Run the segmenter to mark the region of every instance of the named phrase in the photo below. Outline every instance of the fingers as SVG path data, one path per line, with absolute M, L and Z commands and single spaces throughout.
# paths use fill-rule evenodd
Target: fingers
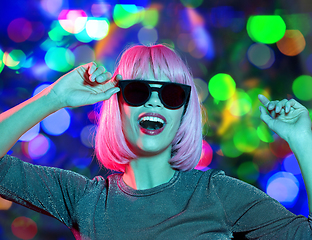
M 270 113 L 273 118 L 275 118 L 277 115 L 288 114 L 292 111 L 298 109 L 304 109 L 306 108 L 294 99 L 289 99 L 291 100 L 284 99 L 280 101 L 276 100 L 274 101 L 270 101 L 264 96 L 259 94 L 258 97 L 260 101 L 267 109 Z
M 89 76 L 89 80 L 92 82 L 102 83 L 107 81 L 107 80 L 111 79 L 112 76 L 110 72 L 106 72 L 105 68 L 103 66 L 97 67 L 95 63 L 91 63 L 93 64 L 89 66 L 88 72 Z
M 266 123 L 269 128 L 272 128 L 273 120 L 271 116 L 269 114 L 262 105 L 261 107 L 260 105 L 259 109 L 261 114 L 260 115 L 260 119 L 265 123 Z
M 90 103 L 88 104 L 92 104 L 102 101 L 107 100 L 114 94 L 120 91 L 121 90 L 117 87 L 112 87 L 114 88 L 111 88 L 104 92 L 93 94 L 92 95 L 89 99 Z
M 267 107 L 267 106 L 270 102 L 264 95 L 260 94 L 259 93 L 258 98 L 262 104 L 266 107 Z

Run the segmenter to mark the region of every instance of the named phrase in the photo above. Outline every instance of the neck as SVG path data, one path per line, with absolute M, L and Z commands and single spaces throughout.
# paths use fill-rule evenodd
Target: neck
M 171 157 L 171 147 L 162 152 L 156 155 L 146 157 L 146 156 L 133 160 L 126 166 L 125 171 L 123 178 L 124 182 L 129 186 L 134 189 L 141 190 L 152 188 L 167 182 L 173 177 L 175 170 L 173 170 L 168 162 Z

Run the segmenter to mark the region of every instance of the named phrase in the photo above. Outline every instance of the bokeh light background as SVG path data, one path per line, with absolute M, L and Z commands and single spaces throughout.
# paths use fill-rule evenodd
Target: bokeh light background
M 0 44 L 0 112 L 7 110 L 37 93 L 68 71 L 79 65 L 92 61 L 112 72 L 121 51 L 132 44 L 166 43 L 179 52 L 192 70 L 204 111 L 203 134 L 203 153 L 197 169 L 206 170 L 210 168 L 222 169 L 228 174 L 254 185 L 266 192 L 296 214 L 308 215 L 307 197 L 300 170 L 294 156 L 285 141 L 269 130 L 259 117 L 259 103 L 256 96 L 260 93 L 265 95 L 270 99 L 296 98 L 310 110 L 312 106 L 312 51 L 311 47 L 312 27 L 312 6 L 308 0 L 288 1 L 277 0 L 269 1 L 230 1 L 176 0 L 172 1 L 132 0 L 83 0 L 79 1 L 61 0 L 15 0 L 1 3 Z M 98 168 L 93 149 L 97 114 L 99 106 L 88 106 L 80 108 L 69 108 L 60 110 L 47 118 L 23 135 L 9 153 L 31 163 L 72 170 L 91 178 L 100 174 L 107 176 L 112 172 Z M 70 231 L 58 221 L 0 198 L 0 239 L 74 239 Z

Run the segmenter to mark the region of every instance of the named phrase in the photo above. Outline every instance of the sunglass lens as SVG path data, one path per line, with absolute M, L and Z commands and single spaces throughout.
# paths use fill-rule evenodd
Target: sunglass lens
M 139 105 L 143 104 L 148 98 L 149 96 L 149 92 L 148 85 L 147 87 L 144 83 L 136 82 L 132 82 L 125 87 L 124 92 L 124 96 L 128 102 L 129 102 L 134 105 Z
M 164 87 L 162 91 L 162 98 L 165 104 L 172 108 L 177 108 L 183 105 L 186 96 L 184 90 L 179 86 L 175 84 L 169 84 L 165 86 Z

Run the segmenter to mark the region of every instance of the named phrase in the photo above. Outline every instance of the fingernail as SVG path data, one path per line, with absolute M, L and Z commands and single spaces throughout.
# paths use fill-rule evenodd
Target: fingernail
M 117 87 L 115 90 L 114 88 L 113 94 L 114 94 L 120 91 L 119 87 L 118 89 Z

